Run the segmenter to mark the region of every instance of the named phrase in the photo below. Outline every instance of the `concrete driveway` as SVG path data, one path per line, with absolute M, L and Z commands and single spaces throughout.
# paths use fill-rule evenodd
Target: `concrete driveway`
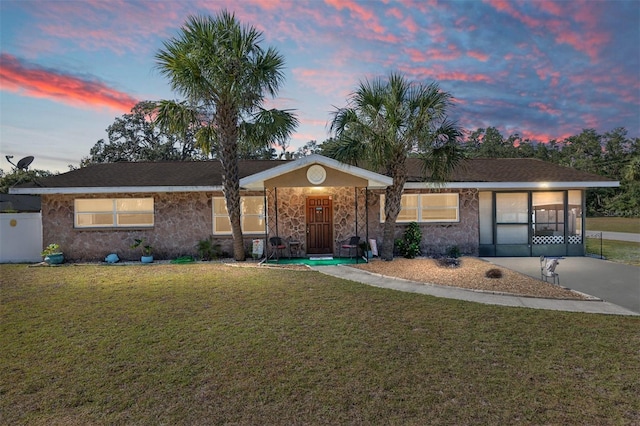
M 559 273 L 560 285 L 594 296 L 606 301 L 640 313 L 640 267 L 616 263 L 600 259 L 588 257 L 566 257 L 561 259 L 556 271 Z M 540 265 L 539 258 L 519 257 L 490 257 L 483 260 L 540 279 Z

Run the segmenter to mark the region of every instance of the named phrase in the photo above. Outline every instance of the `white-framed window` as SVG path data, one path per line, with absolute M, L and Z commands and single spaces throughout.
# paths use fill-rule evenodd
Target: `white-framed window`
M 430 222 L 459 222 L 459 193 L 441 193 L 439 194 L 403 194 L 401 200 L 401 209 L 396 222 L 400 223 L 415 222 L 429 223 Z M 381 222 L 384 222 L 385 218 L 384 209 L 385 195 L 380 195 Z
M 243 233 L 251 234 L 254 233 L 265 233 L 264 197 L 260 196 L 241 196 L 241 225 Z M 231 227 L 226 205 L 226 201 L 224 197 L 213 197 L 213 234 L 218 235 L 231 235 Z
M 154 224 L 154 198 L 96 198 L 94 199 L 75 199 L 74 204 L 75 228 L 81 228 L 127 227 L 152 227 Z

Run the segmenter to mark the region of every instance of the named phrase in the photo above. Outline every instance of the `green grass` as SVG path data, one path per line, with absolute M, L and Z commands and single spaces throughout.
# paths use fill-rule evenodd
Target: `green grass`
M 588 254 L 597 255 L 602 255 L 609 260 L 622 263 L 640 266 L 640 244 L 633 242 L 606 240 L 602 240 L 602 249 L 599 238 L 592 238 L 588 237 L 586 240 L 586 249 Z M 611 232 L 640 233 L 640 218 L 604 217 L 592 217 L 586 219 L 586 230 L 593 230 Z
M 582 314 L 483 305 L 375 288 L 306 271 L 248 268 L 201 263 L 184 265 L 26 267 L 0 264 L 0 424 L 390 424 L 640 424 L 640 318 Z
M 606 259 L 617 262 L 638 266 L 640 266 L 640 243 L 633 242 L 609 240 L 603 239 L 601 244 L 600 238 L 586 238 L 586 249 L 588 254 L 595 255 L 603 255 Z
M 590 217 L 586 219 L 586 230 L 593 230 L 613 232 L 640 233 L 640 218 L 607 217 Z

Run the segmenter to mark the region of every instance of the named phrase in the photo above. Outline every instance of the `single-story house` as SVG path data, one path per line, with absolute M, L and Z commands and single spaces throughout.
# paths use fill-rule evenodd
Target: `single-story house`
M 129 247 L 137 237 L 153 245 L 156 258 L 169 258 L 196 253 L 197 241 L 211 238 L 228 253 L 232 253 L 231 231 L 222 189 L 222 171 L 219 161 L 195 162 L 150 162 L 97 164 L 13 188 L 10 193 L 41 195 L 43 244 L 60 243 L 67 260 L 100 260 L 110 253 L 116 253 L 123 259 L 135 259 L 139 255 Z M 443 254 L 454 246 L 465 254 L 485 256 L 580 256 L 585 254 L 584 217 L 586 188 L 617 187 L 619 182 L 535 159 L 471 159 L 458 166 L 447 183 L 439 184 L 423 181 L 419 160 L 409 159 L 409 178 L 404 189 L 396 236 L 400 238 L 407 223 L 418 222 L 423 235 L 421 248 L 424 254 Z M 381 173 L 353 166 L 319 155 L 312 155 L 294 160 L 243 160 L 239 161 L 243 232 L 248 256 L 254 240 L 268 241 L 272 235 L 299 242 L 300 255 L 340 255 L 342 242 L 353 236 L 381 243 L 384 218 L 384 189 L 391 184 L 391 178 Z

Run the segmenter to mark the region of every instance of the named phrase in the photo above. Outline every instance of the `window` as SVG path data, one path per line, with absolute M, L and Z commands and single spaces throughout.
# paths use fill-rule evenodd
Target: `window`
M 241 198 L 241 225 L 243 233 L 265 233 L 265 228 L 264 199 L 260 196 L 246 196 Z M 223 235 L 227 235 L 231 234 L 231 228 L 230 221 L 226 207 L 226 202 L 224 197 L 213 197 L 213 234 Z
M 154 224 L 154 202 L 153 198 L 122 198 L 120 199 L 78 199 L 74 200 L 75 219 L 75 228 L 124 227 L 152 227 Z
M 496 244 L 527 244 L 528 240 L 528 222 L 529 224 L 528 214 L 529 210 L 528 205 L 528 193 L 496 193 L 496 208 Z
M 419 199 L 418 195 L 402 195 L 401 202 L 401 209 L 399 215 L 398 213 L 397 222 L 408 222 L 419 221 L 419 215 L 418 217 L 419 207 Z M 383 211 L 384 209 L 384 203 L 383 205 Z
M 443 194 L 403 194 L 401 201 L 401 210 L 397 219 L 397 223 L 410 222 L 459 222 L 459 194 L 455 193 L 445 193 Z M 382 223 L 385 219 L 384 208 L 385 196 L 381 194 L 380 198 L 381 218 Z
M 533 221 L 534 236 L 560 236 L 564 235 L 564 192 L 534 192 L 532 195 Z M 561 239 L 556 239 L 557 244 L 563 242 Z

